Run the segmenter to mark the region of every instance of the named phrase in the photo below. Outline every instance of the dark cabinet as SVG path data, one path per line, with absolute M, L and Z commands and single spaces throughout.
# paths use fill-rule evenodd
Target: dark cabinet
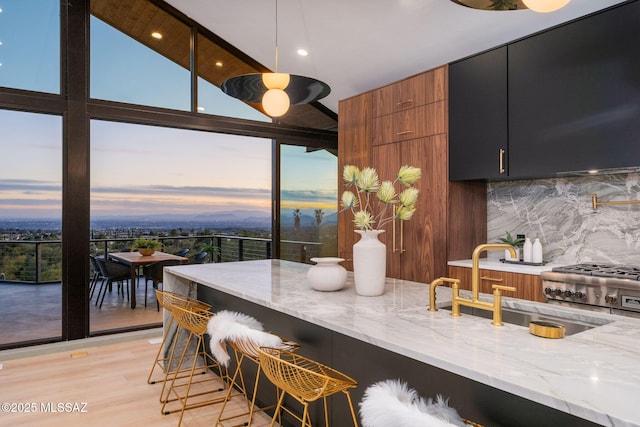
M 539 178 L 590 170 L 614 169 L 640 166 L 640 52 L 635 42 L 640 39 L 640 1 L 626 3 L 450 65 L 449 159 L 451 180 Z
M 508 48 L 509 76 L 509 177 L 527 177 L 550 176 L 562 172 L 629 167 L 640 165 L 640 52 L 637 45 L 640 35 L 640 0 L 551 30 L 511 44 Z
M 506 176 L 508 171 L 508 141 L 507 50 L 505 46 L 449 65 L 450 90 L 449 107 L 449 176 L 452 181 L 497 178 Z

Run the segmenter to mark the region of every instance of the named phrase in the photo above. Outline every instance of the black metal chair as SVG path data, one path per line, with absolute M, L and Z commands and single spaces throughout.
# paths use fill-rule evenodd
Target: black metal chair
M 189 248 L 184 248 L 176 253 L 175 255 L 183 257 L 187 257 L 186 256 L 190 250 Z
M 199 253 L 195 255 L 193 259 L 191 260 L 191 264 L 201 264 L 205 263 L 208 253 L 206 252 L 199 252 Z
M 97 256 L 91 255 L 90 256 L 91 265 L 93 272 L 92 278 L 90 279 L 89 292 L 89 302 L 92 299 L 98 282 L 103 282 L 104 278 L 101 273 L 100 268 L 96 260 Z
M 128 280 L 131 278 L 131 271 L 129 266 L 119 263 L 107 258 L 97 257 L 95 258 L 101 273 L 104 279 L 99 289 L 95 304 L 98 305 L 98 299 L 99 301 L 99 307 L 101 309 L 107 290 L 111 288 L 113 282 L 118 282 L 118 292 L 122 292 L 123 297 L 125 286 L 127 290 L 127 298 L 129 298 L 129 289 L 127 285 Z
M 158 289 L 158 285 L 163 281 L 163 268 L 166 266 L 177 265 L 181 264 L 179 260 L 168 260 L 154 263 L 143 267 L 143 275 L 145 279 L 145 308 L 147 305 L 147 298 L 148 284 L 151 280 L 154 289 Z M 158 312 L 160 306 L 157 300 L 157 306 Z

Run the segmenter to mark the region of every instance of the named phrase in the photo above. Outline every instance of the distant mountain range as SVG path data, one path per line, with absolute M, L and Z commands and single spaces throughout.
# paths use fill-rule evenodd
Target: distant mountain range
M 195 214 L 161 214 L 139 215 L 95 216 L 91 218 L 91 229 L 127 228 L 145 228 L 149 229 L 158 228 L 200 228 L 204 227 L 219 228 L 263 228 L 271 226 L 271 217 L 269 211 L 251 210 L 232 210 L 207 213 Z M 58 229 L 62 226 L 60 219 L 37 219 L 11 218 L 9 219 L 0 219 L 0 229 Z M 316 226 L 314 210 L 309 210 L 301 210 L 301 226 Z M 326 212 L 323 217 L 322 225 L 337 225 L 337 212 Z M 282 221 L 282 227 L 293 227 L 294 221 L 293 210 L 289 213 L 284 211 Z

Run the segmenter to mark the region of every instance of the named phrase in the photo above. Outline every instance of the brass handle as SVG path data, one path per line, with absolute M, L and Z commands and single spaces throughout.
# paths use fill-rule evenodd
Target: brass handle
M 413 133 L 413 130 L 405 130 L 407 131 L 402 131 L 397 133 L 396 135 L 399 136 L 408 134 Z
M 504 280 L 501 278 L 497 278 L 485 277 L 481 277 L 481 280 L 493 281 L 497 282 L 501 282 Z
M 400 252 L 401 254 L 407 251 L 404 249 L 403 236 L 403 221 L 400 221 Z
M 517 290 L 515 287 L 500 285 L 492 285 L 492 287 L 494 290 L 499 292 L 500 290 L 505 291 L 511 291 L 515 292 Z
M 504 158 L 505 150 L 501 148 L 499 150 L 499 172 L 500 174 L 504 174 L 505 173 L 504 164 Z
M 396 221 L 395 216 L 396 212 L 396 208 L 394 205 L 393 210 L 393 212 L 394 218 L 392 222 L 392 252 L 395 253 L 397 252 L 396 243 Z
M 402 100 L 396 103 L 398 107 L 405 105 L 404 104 L 412 103 L 414 102 L 413 99 L 408 99 L 406 100 Z

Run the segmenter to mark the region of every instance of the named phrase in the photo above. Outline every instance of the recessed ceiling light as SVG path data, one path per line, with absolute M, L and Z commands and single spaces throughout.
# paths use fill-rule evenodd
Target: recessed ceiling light
M 216 67 L 221 67 L 223 66 L 223 62 L 221 61 L 216 61 L 215 64 Z
M 300 56 L 307 56 L 308 54 L 308 52 L 304 49 L 298 49 L 297 52 Z
M 197 108 L 197 112 L 198 111 L 200 112 L 205 111 L 205 107 L 201 106 L 198 106 Z
M 152 31 L 151 36 L 154 38 L 159 40 L 163 38 L 162 34 L 159 32 L 153 32 Z
M 4 12 L 3 11 L 2 7 L 1 9 L 0 7 L 0 13 Z

